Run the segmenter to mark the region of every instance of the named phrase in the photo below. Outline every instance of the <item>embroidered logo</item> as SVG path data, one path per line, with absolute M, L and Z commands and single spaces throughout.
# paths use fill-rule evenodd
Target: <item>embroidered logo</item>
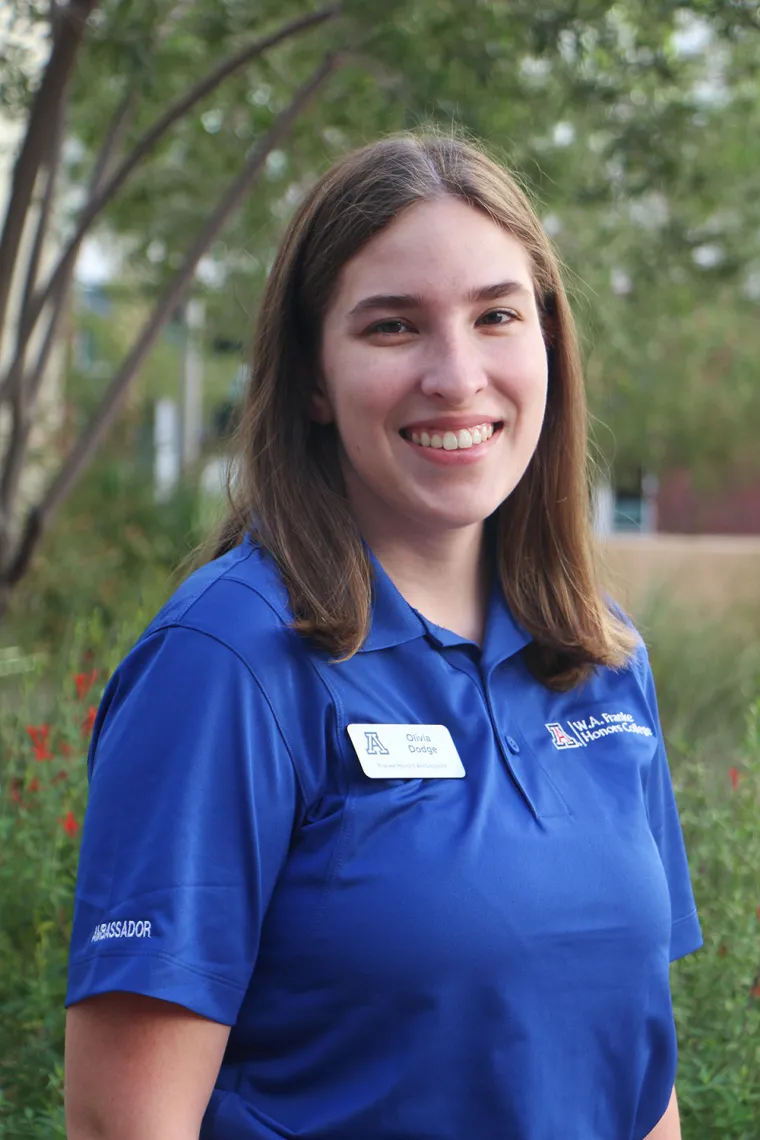
M 122 938 L 152 938 L 151 922 L 147 920 L 128 920 L 124 919 L 97 925 L 91 937 L 91 942 L 97 942 L 102 940 Z
M 559 750 L 582 747 L 581 743 L 574 737 L 565 731 L 562 725 L 558 723 L 550 723 L 545 725 L 551 735 L 553 744 Z
M 637 723 L 632 715 L 623 711 L 611 713 L 601 712 L 596 716 L 592 715 L 582 719 L 567 720 L 566 727 L 557 722 L 544 725 L 551 734 L 553 746 L 559 750 L 586 746 L 604 737 L 625 733 L 646 737 L 653 737 L 653 731 L 649 726 Z
M 389 755 L 389 751 L 383 744 L 376 731 L 365 731 L 365 747 L 367 755 Z

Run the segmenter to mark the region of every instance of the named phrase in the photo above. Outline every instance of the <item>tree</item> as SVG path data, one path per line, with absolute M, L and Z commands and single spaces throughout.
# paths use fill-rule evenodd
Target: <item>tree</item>
M 291 139 L 226 231 L 225 240 L 209 252 L 222 283 L 207 294 L 229 340 L 246 341 L 249 309 L 266 271 L 282 223 L 301 189 L 332 156 L 381 131 L 434 118 L 470 128 L 524 172 L 570 269 L 589 356 L 593 412 L 607 426 L 598 432 L 598 444 L 615 465 L 663 470 L 689 453 L 690 462 L 725 469 L 736 440 L 748 442 L 759 425 L 746 395 L 746 370 L 733 365 L 722 378 L 722 415 L 714 415 L 711 348 L 696 335 L 701 310 L 719 305 L 727 324 L 747 326 L 755 316 L 749 281 L 758 252 L 758 208 L 751 154 L 744 141 L 760 118 L 754 71 L 758 63 L 758 22 L 752 7 L 731 1 L 674 8 L 671 3 L 559 3 L 546 10 L 519 0 L 468 5 L 456 0 L 397 3 L 351 5 L 351 17 L 359 45 Z M 228 85 L 197 119 L 185 121 L 175 146 L 151 164 L 150 183 L 135 180 L 115 204 L 110 223 L 133 243 L 131 265 L 147 288 L 158 289 L 203 215 L 206 197 L 236 160 L 241 135 L 257 129 L 242 92 Z M 282 76 L 301 64 L 291 56 L 287 66 L 261 66 L 254 115 L 269 113 L 288 93 Z M 688 355 L 677 349 L 678 328 L 691 345 Z M 679 404 L 703 409 L 700 415 L 678 413 Z
M 23 281 L 11 360 L 0 380 L 0 398 L 10 411 L 10 429 L 0 482 L 0 613 L 11 590 L 24 574 L 34 550 L 57 508 L 71 491 L 116 416 L 127 389 L 158 335 L 187 291 L 201 257 L 218 236 L 262 170 L 269 154 L 284 140 L 295 121 L 341 62 L 335 53 L 327 51 L 259 138 L 217 199 L 162 292 L 130 352 L 108 386 L 98 410 L 60 466 L 39 502 L 33 506 L 19 528 L 14 511 L 41 386 L 71 286 L 74 264 L 83 239 L 127 178 L 163 139 L 169 129 L 228 78 L 276 45 L 336 18 L 339 9 L 331 6 L 290 20 L 216 63 L 203 78 L 183 90 L 129 146 L 124 147 L 128 125 L 137 103 L 136 86 L 125 87 L 120 94 L 92 169 L 87 194 L 71 235 L 47 278 L 40 272 L 41 253 L 49 234 L 63 151 L 65 119 L 74 70 L 88 28 L 97 12 L 112 20 L 109 47 L 130 34 L 130 20 L 141 6 L 140 38 L 133 40 L 137 53 L 147 45 L 146 29 L 168 51 L 182 51 L 181 5 L 154 3 L 135 6 L 122 24 L 118 5 L 106 14 L 96 0 L 72 0 L 65 8 L 52 4 L 47 17 L 50 51 L 38 88 L 32 95 L 26 131 L 15 165 L 0 245 L 0 348 L 7 333 L 7 318 L 14 281 Z M 35 232 L 25 263 L 21 265 L 24 231 L 31 222 Z M 32 4 L 24 14 L 33 21 L 42 17 Z M 33 340 L 40 327 L 43 331 L 39 347 Z M 27 93 L 15 74 L 15 89 Z
M 10 434 L 0 468 L 0 612 L 57 510 L 101 444 L 151 346 L 195 280 L 200 261 L 215 265 L 228 312 L 236 289 L 250 298 L 262 281 L 281 225 L 306 186 L 335 154 L 379 132 L 432 119 L 472 129 L 525 172 L 581 288 L 581 316 L 590 344 L 590 380 L 595 406 L 623 442 L 623 453 L 665 462 L 675 442 L 691 438 L 673 408 L 694 393 L 693 375 L 709 369 L 716 323 L 707 319 L 701 349 L 692 335 L 688 370 L 680 357 L 692 313 L 714 311 L 717 288 L 740 325 L 751 302 L 741 288 L 758 253 L 758 217 L 751 165 L 739 140 L 746 123 L 760 124 L 759 100 L 752 77 L 758 62 L 757 14 L 749 0 L 705 0 L 676 8 L 670 0 L 561 0 L 547 8 L 524 0 L 344 0 L 343 9 L 264 0 L 254 7 L 243 0 L 132 0 L 71 0 L 66 6 L 22 0 L 14 15 L 46 29 L 50 53 L 38 83 L 31 79 L 23 45 L 7 36 L 0 102 L 26 123 L 0 243 L 0 336 L 11 337 L 6 318 L 12 287 L 21 293 L 21 310 L 0 382 L 0 402 L 8 411 Z M 60 335 L 76 257 L 85 235 L 104 229 L 121 237 L 133 276 L 153 305 L 145 325 L 104 391 L 101 405 L 25 517 L 18 518 L 19 488 L 46 363 Z M 67 227 L 53 272 L 42 273 L 40 253 L 62 212 Z M 694 256 L 710 244 L 721 251 L 717 261 L 701 264 Z M 78 187 L 83 202 L 72 212 L 66 184 Z M 682 46 L 692 30 L 703 36 L 700 49 Z M 708 413 L 690 421 L 716 431 Z M 72 157 L 64 142 L 75 138 L 80 152 Z M 712 70 L 713 96 L 700 91 Z

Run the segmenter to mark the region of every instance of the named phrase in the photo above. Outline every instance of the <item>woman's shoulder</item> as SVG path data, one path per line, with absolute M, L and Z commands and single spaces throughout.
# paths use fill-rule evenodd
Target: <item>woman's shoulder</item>
M 648 704 L 655 703 L 654 684 L 646 640 L 640 629 L 630 614 L 614 599 L 609 595 L 605 595 L 605 602 L 610 613 L 627 628 L 632 636 L 632 643 L 629 654 L 624 663 L 618 666 L 599 666 L 593 672 L 590 679 L 591 688 L 609 696 L 639 693 Z
M 239 657 L 256 673 L 264 664 L 268 672 L 300 653 L 308 652 L 304 643 L 292 629 L 292 618 L 287 591 L 281 576 L 271 557 L 260 547 L 247 540 L 234 549 L 195 570 L 178 588 L 144 631 L 140 641 L 178 629 L 210 638 L 224 645 Z
M 186 720 L 197 712 L 208 725 L 216 714 L 220 724 L 258 725 L 257 731 L 266 734 L 274 724 L 292 757 L 309 754 L 303 743 L 321 729 L 331 715 L 330 697 L 312 661 L 316 650 L 293 630 L 287 591 L 273 561 L 263 550 L 247 542 L 195 571 L 178 588 L 118 666 L 105 690 L 95 733 L 124 706 L 142 709 L 141 716 L 160 724 L 170 711 Z M 319 756 L 299 767 L 299 782 L 307 799 L 323 777 Z

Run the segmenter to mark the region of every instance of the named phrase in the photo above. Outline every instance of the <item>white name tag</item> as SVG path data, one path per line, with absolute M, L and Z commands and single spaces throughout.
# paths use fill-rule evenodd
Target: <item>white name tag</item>
M 375 779 L 412 778 L 461 778 L 466 774 L 448 729 L 443 725 L 395 724 L 349 724 L 347 730 L 363 770 L 368 777 Z

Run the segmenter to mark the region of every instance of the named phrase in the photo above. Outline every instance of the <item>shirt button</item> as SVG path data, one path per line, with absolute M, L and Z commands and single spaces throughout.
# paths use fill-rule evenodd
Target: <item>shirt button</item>
M 520 754 L 520 747 L 516 740 L 513 737 L 509 736 L 506 739 L 506 744 L 509 751 L 515 754 Z

